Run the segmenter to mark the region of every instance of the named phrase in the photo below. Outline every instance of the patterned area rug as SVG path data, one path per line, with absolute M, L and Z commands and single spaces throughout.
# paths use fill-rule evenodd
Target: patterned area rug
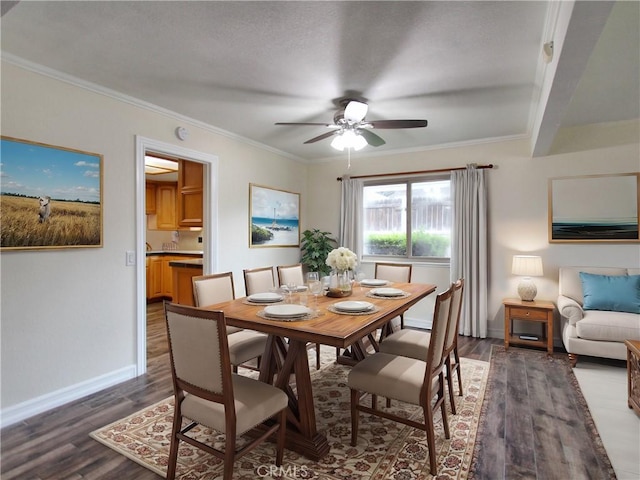
M 331 449 L 329 454 L 319 462 L 313 462 L 294 452 L 286 449 L 282 467 L 274 472 L 275 446 L 270 442 L 265 442 L 235 463 L 234 478 L 252 480 L 256 478 L 365 479 L 466 479 L 469 470 L 489 368 L 489 363 L 463 358 L 461 364 L 465 396 L 456 396 L 457 415 L 449 415 L 451 439 L 445 440 L 440 413 L 436 413 L 436 432 L 438 459 L 438 477 L 432 476 L 429 470 L 428 453 L 425 433 L 388 420 L 361 414 L 358 445 L 351 448 L 349 390 L 345 382 L 349 368 L 333 362 L 326 363 L 319 371 L 311 370 L 318 430 L 327 436 Z M 91 433 L 93 438 L 149 469 L 164 477 L 166 473 L 173 409 L 173 398 L 169 398 Z M 220 479 L 223 462 L 181 441 L 178 463 L 178 479 Z M 420 408 L 393 401 L 391 411 L 417 419 L 423 415 Z M 214 443 L 221 442 L 224 436 L 205 428 L 198 427 L 190 432 L 196 436 Z M 385 399 L 379 399 L 379 407 L 384 409 Z
M 566 354 L 555 354 L 549 357 L 544 351 L 512 347 L 507 351 L 501 346 L 493 345 L 491 354 L 490 371 L 469 478 L 478 480 L 503 478 L 616 479 L 615 474 L 588 407 Z

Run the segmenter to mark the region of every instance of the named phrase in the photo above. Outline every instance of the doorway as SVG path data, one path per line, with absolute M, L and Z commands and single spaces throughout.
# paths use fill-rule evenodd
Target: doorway
M 203 190 L 203 225 L 202 229 L 203 243 L 203 273 L 210 273 L 216 271 L 218 240 L 217 236 L 218 202 L 218 157 L 213 155 L 142 137 L 136 135 L 136 287 L 136 328 L 137 332 L 136 361 L 136 376 L 143 375 L 147 370 L 146 285 L 146 223 L 145 200 L 145 153 L 151 153 L 176 157 L 195 162 L 202 163 L 204 167 Z

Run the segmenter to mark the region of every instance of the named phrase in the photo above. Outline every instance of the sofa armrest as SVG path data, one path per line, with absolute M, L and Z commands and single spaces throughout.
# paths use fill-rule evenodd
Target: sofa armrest
M 569 323 L 573 325 L 583 318 L 584 314 L 583 310 L 579 303 L 571 298 L 561 295 L 559 295 L 557 301 L 557 306 L 561 316 L 569 321 Z

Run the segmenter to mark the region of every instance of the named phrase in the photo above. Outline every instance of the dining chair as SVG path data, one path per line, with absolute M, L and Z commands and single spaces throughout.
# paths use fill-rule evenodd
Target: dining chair
M 273 268 L 274 267 L 270 266 L 268 267 L 264 267 L 249 269 L 244 269 L 243 272 L 246 296 L 249 296 L 258 293 L 268 292 L 275 287 Z
M 460 365 L 460 359 L 458 351 L 458 336 L 464 286 L 464 279 L 460 278 L 452 286 L 451 315 L 445 343 L 445 369 L 452 414 L 456 414 L 456 408 L 453 393 L 453 375 L 457 373 L 459 396 L 463 396 L 463 390 Z M 404 356 L 416 359 L 423 359 L 428 349 L 432 332 L 404 329 L 387 336 L 379 345 L 380 352 Z
M 228 341 L 231 361 L 234 373 L 238 371 L 238 366 L 242 365 L 248 368 L 254 368 L 243 364 L 255 358 L 259 367 L 261 357 L 266 347 L 268 336 L 262 333 L 250 330 L 227 326 Z M 232 272 L 218 273 L 192 277 L 195 306 L 200 307 L 211 305 L 235 299 L 235 293 Z
M 228 480 L 232 478 L 235 461 L 277 432 L 276 465 L 280 466 L 282 462 L 286 430 L 286 417 L 288 397 L 282 390 L 263 382 L 232 373 L 225 317 L 222 311 L 204 310 L 189 306 L 165 303 L 165 312 L 175 404 L 167 474 L 167 479 L 175 479 L 180 440 L 223 460 L 223 479 Z M 186 434 L 199 424 L 225 434 L 224 449 L 217 449 Z M 236 440 L 268 419 L 274 419 L 274 423 L 252 440 L 238 447 Z M 182 428 L 183 420 L 187 420 L 186 426 Z
M 276 267 L 279 285 L 281 286 L 293 283 L 298 286 L 304 285 L 304 276 L 301 262 L 296 264 L 288 265 L 280 265 Z M 307 349 L 316 348 L 316 369 L 319 369 L 321 361 L 320 358 L 320 343 L 308 344 Z
M 382 352 L 378 352 L 366 358 L 354 366 L 348 376 L 347 383 L 351 391 L 351 445 L 356 447 L 359 421 L 359 411 L 394 421 L 425 431 L 427 438 L 431 474 L 435 477 L 437 473 L 437 461 L 435 443 L 434 413 L 440 407 L 445 436 L 448 440 L 450 436 L 444 392 L 445 342 L 451 307 L 452 288 L 437 295 L 433 319 L 432 331 L 428 349 L 421 360 Z M 377 405 L 377 395 L 420 406 L 423 412 L 424 422 L 397 415 L 388 410 L 378 410 Z M 371 407 L 360 404 L 362 393 L 369 393 L 371 397 Z
M 391 282 L 406 283 L 410 283 L 412 274 L 412 264 L 408 263 L 375 262 L 374 278 Z M 391 320 L 381 332 L 380 340 L 382 340 L 386 334 L 392 332 Z M 404 311 L 399 315 L 400 319 L 400 328 L 404 330 Z
M 278 281 L 280 286 L 285 285 L 289 283 L 295 283 L 295 285 L 304 285 L 304 278 L 302 264 L 300 263 L 290 265 L 280 265 L 276 267 L 277 271 Z

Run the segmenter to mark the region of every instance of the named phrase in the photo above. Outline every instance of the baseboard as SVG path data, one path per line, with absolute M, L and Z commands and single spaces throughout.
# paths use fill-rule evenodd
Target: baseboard
M 0 410 L 0 428 L 4 428 L 36 415 L 112 386 L 135 377 L 136 375 L 136 368 L 134 364 L 100 376 L 26 401 Z

